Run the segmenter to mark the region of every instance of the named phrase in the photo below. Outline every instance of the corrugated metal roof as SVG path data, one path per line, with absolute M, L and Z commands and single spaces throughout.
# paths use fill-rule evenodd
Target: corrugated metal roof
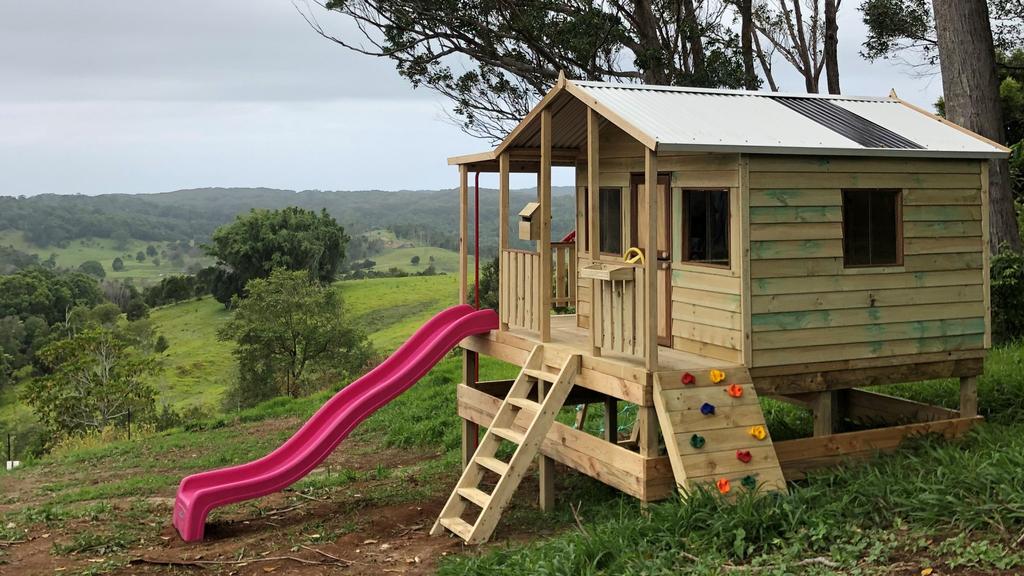
M 651 137 L 660 149 L 740 151 L 773 153 L 961 157 L 1005 157 L 1006 151 L 894 99 L 824 95 L 788 94 L 571 81 L 572 86 L 611 121 L 627 124 Z

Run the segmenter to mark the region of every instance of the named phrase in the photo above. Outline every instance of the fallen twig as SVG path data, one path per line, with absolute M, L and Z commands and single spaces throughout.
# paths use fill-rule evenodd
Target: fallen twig
M 570 508 L 573 514 L 576 523 L 579 529 L 584 536 L 588 538 L 591 537 L 589 533 L 583 525 L 581 518 L 579 515 L 579 509 L 582 503 L 580 503 L 574 506 L 570 503 Z
M 263 516 L 274 516 L 286 513 L 297 509 L 306 505 L 304 503 L 300 503 L 286 508 L 268 511 L 263 514 Z
M 316 548 L 300 544 L 299 543 L 299 547 L 319 554 L 336 561 L 348 564 L 362 564 L 359 562 L 341 558 L 330 554 Z
M 319 502 L 327 502 L 327 500 L 319 499 L 309 495 L 307 495 L 301 492 L 300 492 L 295 491 L 294 494 L 303 498 L 305 498 L 312 501 Z
M 260 562 L 283 561 L 291 561 L 307 565 L 345 565 L 345 561 L 325 562 L 314 560 L 305 559 L 293 556 L 275 556 L 273 557 L 257 557 L 245 559 L 233 560 L 186 560 L 162 559 L 141 557 L 130 560 L 129 564 L 137 564 L 141 563 L 146 564 L 180 566 L 230 565 L 240 565 Z
M 28 541 L 26 540 L 0 540 L 0 546 L 10 546 L 18 544 L 26 543 Z

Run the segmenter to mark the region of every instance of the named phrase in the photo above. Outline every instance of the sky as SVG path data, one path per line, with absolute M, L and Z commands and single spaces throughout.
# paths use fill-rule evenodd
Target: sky
M 391 61 L 352 53 L 313 33 L 290 0 L 88 0 L 51 0 L 47 2 L 0 0 L 0 195 L 146 193 L 207 186 L 337 190 L 378 189 L 386 190 L 451 188 L 457 184 L 457 173 L 446 164 L 446 157 L 489 149 L 488 143 L 466 135 L 445 116 L 449 103 L 426 89 L 415 90 L 397 74 Z M 885 96 L 894 87 L 902 98 L 929 108 L 941 93 L 940 77 L 919 78 L 892 62 L 867 63 L 858 54 L 865 30 L 853 3 L 846 3 L 840 15 L 840 68 L 844 94 Z M 802 91 L 803 81 L 781 60 L 774 65 L 782 91 Z M 322 24 L 341 36 L 354 32 L 344 17 L 318 12 Z M 558 171 L 554 184 L 570 184 L 572 172 Z M 532 175 L 513 180 L 513 186 L 532 186 Z

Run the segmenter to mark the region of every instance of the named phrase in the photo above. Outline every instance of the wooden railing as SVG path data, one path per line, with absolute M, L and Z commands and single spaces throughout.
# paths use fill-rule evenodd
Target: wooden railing
M 594 307 L 600 307 L 600 322 L 592 324 L 597 345 L 604 350 L 639 356 L 643 356 L 645 352 L 645 341 L 646 327 L 644 321 L 644 268 L 637 267 L 634 271 L 634 279 L 624 281 L 618 280 L 612 281 L 606 280 L 596 281 L 595 286 L 600 287 L 596 290 Z
M 572 242 L 552 242 L 552 265 L 554 269 L 552 307 L 557 308 L 576 307 L 577 274 L 576 243 Z
M 499 298 L 502 321 L 515 328 L 523 328 L 536 331 L 540 329 L 541 306 L 540 287 L 540 255 L 535 252 L 519 250 L 504 250 L 501 255 L 501 273 Z M 545 310 L 545 314 L 550 312 Z

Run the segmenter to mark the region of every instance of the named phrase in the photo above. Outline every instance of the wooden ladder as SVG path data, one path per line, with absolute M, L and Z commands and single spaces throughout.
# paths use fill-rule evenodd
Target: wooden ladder
M 570 355 L 557 374 L 545 370 L 543 346 L 538 345 L 533 349 L 486 432 L 431 531 L 431 535 L 440 535 L 447 529 L 469 544 L 480 544 L 488 540 L 530 464 L 538 453 L 542 442 L 568 395 L 580 366 L 580 355 Z M 490 494 L 480 488 L 486 471 L 496 473 L 500 477 Z M 503 440 L 517 446 L 508 462 L 500 460 L 497 454 Z M 474 521 L 469 522 L 462 518 L 475 509 L 479 510 Z M 528 397 L 536 385 L 539 402 Z M 529 421 L 526 426 L 516 424 L 516 419 Z

